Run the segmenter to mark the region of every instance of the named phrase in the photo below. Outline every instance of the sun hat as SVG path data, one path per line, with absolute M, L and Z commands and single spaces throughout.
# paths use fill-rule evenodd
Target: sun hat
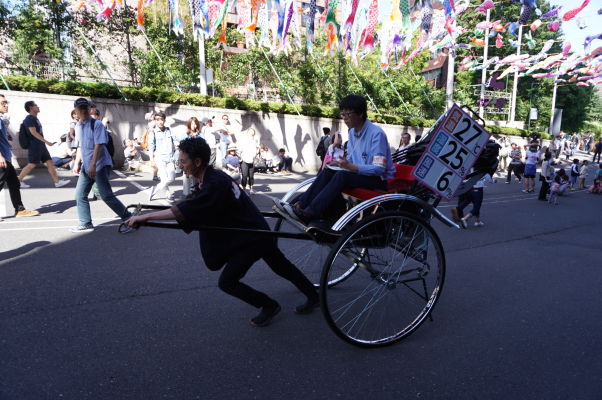
M 236 151 L 239 149 L 237 148 L 236 144 L 232 143 L 233 144 L 229 144 L 227 150 L 228 152 L 233 150 Z

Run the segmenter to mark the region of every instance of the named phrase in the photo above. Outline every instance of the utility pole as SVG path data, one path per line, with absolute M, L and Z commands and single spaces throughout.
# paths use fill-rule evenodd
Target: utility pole
M 207 84 L 206 71 L 205 48 L 205 41 L 204 32 L 200 29 L 198 33 L 199 51 L 199 63 L 200 85 L 200 94 L 207 96 Z
M 490 31 L 489 25 L 490 21 L 490 8 L 486 12 L 486 21 L 487 27 L 485 31 L 485 39 L 483 59 L 483 66 L 481 78 L 481 88 L 479 102 L 479 115 L 482 119 L 484 116 L 484 103 L 483 103 L 485 95 L 486 81 L 487 75 L 485 66 L 487 62 L 488 58 L 489 35 Z
M 450 48 L 448 51 L 448 65 L 446 85 L 446 89 L 447 109 L 449 109 L 454 105 L 453 97 L 454 85 L 454 81 L 455 75 L 454 77 L 455 67 L 454 63 L 455 61 L 455 56 L 454 58 L 453 53 Z
M 555 105 L 556 101 L 557 89 L 558 84 L 554 81 L 553 91 L 550 121 L 548 131 L 549 135 L 553 135 L 553 130 L 555 111 Z
M 517 70 L 514 75 L 513 89 L 512 93 L 509 120 L 509 122 L 513 122 L 515 120 L 516 102 L 517 94 L 518 76 L 519 72 Z M 517 55 L 520 55 L 521 51 L 522 33 L 523 29 L 523 25 L 519 25 L 518 40 Z

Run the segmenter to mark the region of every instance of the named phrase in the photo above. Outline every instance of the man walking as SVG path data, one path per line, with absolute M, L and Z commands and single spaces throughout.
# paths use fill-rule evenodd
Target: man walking
M 40 107 L 33 101 L 27 101 L 25 104 L 25 109 L 29 114 L 22 123 L 30 134 L 30 142 L 28 150 L 28 163 L 20 173 L 18 178 L 21 183 L 21 188 L 30 188 L 30 185 L 23 182 L 24 178 L 40 163 L 46 164 L 49 173 L 57 188 L 67 185 L 70 181 L 68 180 L 59 180 L 57 172 L 47 148 L 46 145 L 52 146 L 56 142 L 50 142 L 44 138 L 41 124 L 37 116 L 40 111 Z
M 20 192 L 20 183 L 16 174 L 16 171 L 11 163 L 12 157 L 11 147 L 8 141 L 8 132 L 1 120 L 0 121 L 0 191 L 2 190 L 5 184 L 7 184 L 12 204 L 15 209 L 15 216 L 19 217 L 24 216 L 32 216 L 39 215 L 39 211 L 34 211 L 26 210 L 22 202 Z M 9 103 L 4 96 L 5 95 L 0 94 L 0 114 L 4 114 L 8 112 L 8 105 Z M 0 222 L 4 221 L 0 216 Z
M 596 158 L 597 156 L 597 161 L 599 164 L 602 152 L 602 138 L 600 138 L 594 147 L 594 152 L 592 162 L 596 162 Z
M 174 182 L 175 178 L 175 159 L 177 140 L 175 136 L 165 124 L 166 115 L 162 112 L 157 112 L 155 116 L 156 125 L 150 134 L 149 143 L 150 160 L 157 165 L 158 171 L 160 178 L 160 183 L 156 186 L 150 187 L 149 200 L 150 202 L 155 194 L 164 192 L 168 201 L 175 201 L 174 197 L 169 188 L 169 184 Z
M 125 222 L 131 215 L 126 208 L 116 197 L 111 188 L 109 180 L 112 164 L 106 145 L 108 141 L 106 129 L 103 124 L 90 116 L 90 102 L 84 98 L 78 98 L 74 104 L 78 118 L 78 122 L 75 129 L 75 140 L 78 148 L 73 170 L 74 174 L 79 174 L 76 189 L 76 197 L 78 217 L 80 222 L 78 226 L 71 228 L 71 232 L 77 233 L 94 230 L 91 217 L 88 195 L 94 183 L 96 182 L 101 199 Z M 131 232 L 131 229 L 126 229 L 125 233 Z

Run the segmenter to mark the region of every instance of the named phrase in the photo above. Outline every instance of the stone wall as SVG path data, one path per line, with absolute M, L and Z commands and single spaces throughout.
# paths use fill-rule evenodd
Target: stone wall
M 345 141 L 347 132 L 342 120 L 269 113 L 263 113 L 158 103 L 127 102 L 119 100 L 92 98 L 103 116 L 103 120 L 115 134 L 115 161 L 119 167 L 123 162 L 123 140 L 140 136 L 146 125 L 144 115 L 153 109 L 165 111 L 167 118 L 167 123 L 174 131 L 185 130 L 186 121 L 195 115 L 199 120 L 205 117 L 215 117 L 219 123 L 223 114 L 228 114 L 236 133 L 250 128 L 254 128 L 262 144 L 267 145 L 273 157 L 280 148 L 285 148 L 293 160 L 293 170 L 297 172 L 316 172 L 321 162 L 314 152 L 322 133 L 322 127 L 326 126 L 342 133 Z M 23 166 L 26 161 L 26 152 L 20 149 L 16 135 L 20 124 L 25 117 L 24 103 L 29 100 L 34 100 L 40 107 L 41 111 L 38 117 L 42 123 L 45 137 L 51 141 L 59 141 L 60 136 L 68 132 L 73 101 L 79 96 L 69 96 L 13 91 L 2 91 L 10 102 L 8 114 L 10 118 L 9 130 L 14 138 L 13 145 L 17 164 Z M 392 149 L 397 147 L 402 132 L 407 131 L 413 136 L 423 133 L 423 128 L 408 128 L 396 125 L 378 124 L 386 131 Z M 49 148 L 52 156 L 54 148 Z

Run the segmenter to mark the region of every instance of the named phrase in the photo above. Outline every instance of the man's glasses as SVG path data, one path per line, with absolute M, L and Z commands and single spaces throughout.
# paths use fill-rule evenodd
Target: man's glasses
M 0 105 L 7 105 L 10 103 L 7 101 L 2 101 L 1 103 L 0 101 Z

